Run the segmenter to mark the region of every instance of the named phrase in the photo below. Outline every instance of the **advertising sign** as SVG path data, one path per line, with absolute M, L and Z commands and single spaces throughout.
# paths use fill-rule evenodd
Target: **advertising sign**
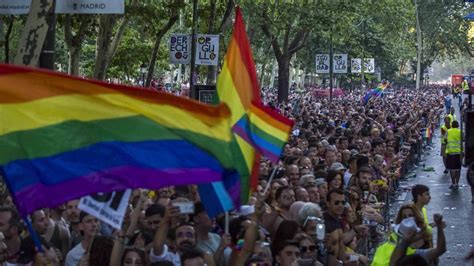
M 362 71 L 362 60 L 359 58 L 352 58 L 351 61 L 351 73 L 361 73 Z
M 55 13 L 80 14 L 124 14 L 125 5 L 123 0 L 60 0 L 56 2 L 56 6 Z
M 196 45 L 196 56 L 195 61 L 196 65 L 212 65 L 217 66 L 218 62 L 219 48 L 219 35 L 198 34 L 196 40 L 197 40 Z
M 3 0 L 1 1 L 0 2 L 0 14 L 3 15 L 15 15 L 28 14 L 30 9 L 31 1 L 32 0 Z
M 175 64 L 190 64 L 191 54 L 191 36 L 188 34 L 173 33 L 175 34 L 171 34 L 169 47 L 170 53 L 170 63 Z
M 333 72 L 336 73 L 347 73 L 347 54 L 334 54 L 333 57 Z
M 329 54 L 316 54 L 316 73 L 321 74 L 325 74 L 329 73 L 329 68 L 330 64 L 329 59 Z
M 375 73 L 375 65 L 374 58 L 365 58 L 364 61 L 364 73 Z

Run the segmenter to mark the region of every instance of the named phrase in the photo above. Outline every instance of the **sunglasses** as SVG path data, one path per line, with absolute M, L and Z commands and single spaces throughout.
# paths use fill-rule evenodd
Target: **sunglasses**
M 306 252 L 314 252 L 316 250 L 316 246 L 314 245 L 310 245 L 312 246 L 301 246 L 300 248 L 301 252 L 305 253 Z
M 345 205 L 346 203 L 346 201 L 335 201 L 334 204 L 337 205 Z

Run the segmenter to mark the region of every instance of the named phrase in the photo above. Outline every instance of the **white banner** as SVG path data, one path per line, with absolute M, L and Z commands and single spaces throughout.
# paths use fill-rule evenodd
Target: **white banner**
M 329 54 L 316 54 L 316 73 L 321 74 L 329 73 L 330 62 L 329 58 Z
M 219 48 L 219 35 L 197 34 L 196 41 L 197 39 L 196 46 L 196 52 L 195 65 L 212 65 L 217 66 L 218 62 Z
M 103 193 L 99 193 L 94 195 L 82 197 L 78 206 L 79 209 L 92 215 L 93 216 L 117 229 L 121 229 L 125 213 L 128 205 L 129 199 L 131 195 L 131 188 L 121 192 Z
M 365 58 L 364 61 L 364 73 L 375 73 L 375 65 L 374 58 Z
M 30 9 L 31 1 L 32 0 L 1 0 L 0 3 L 0 14 L 3 15 L 15 15 L 28 14 Z
M 351 73 L 361 73 L 362 69 L 362 60 L 359 58 L 352 58 L 351 61 Z
M 124 14 L 125 5 L 123 0 L 57 0 L 56 4 L 55 13 L 81 14 Z
M 333 57 L 333 73 L 347 73 L 347 54 L 334 54 Z
M 170 53 L 170 64 L 190 64 L 191 54 L 191 35 L 186 34 L 172 33 L 170 39 L 170 43 L 169 47 Z

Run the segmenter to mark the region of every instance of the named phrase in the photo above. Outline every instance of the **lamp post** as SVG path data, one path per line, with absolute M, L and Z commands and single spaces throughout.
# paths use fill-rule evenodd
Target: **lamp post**
M 148 66 L 144 63 L 142 63 L 140 67 L 139 71 L 142 76 L 142 85 L 144 88 L 146 84 L 145 77 L 146 73 L 147 75 Z

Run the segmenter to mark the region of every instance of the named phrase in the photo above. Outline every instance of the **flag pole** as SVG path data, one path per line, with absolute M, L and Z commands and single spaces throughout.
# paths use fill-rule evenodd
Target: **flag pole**
M 229 213 L 227 210 L 225 213 L 225 234 L 229 234 Z
M 263 193 L 265 196 L 267 192 L 271 185 L 271 183 L 276 173 L 277 167 L 278 166 L 274 166 L 273 170 L 272 171 L 271 175 L 268 181 L 264 191 Z
M 30 220 L 28 217 L 25 217 L 24 220 L 27 226 L 27 228 L 38 251 L 39 252 L 44 252 L 40 238 L 36 231 L 34 230 Z

